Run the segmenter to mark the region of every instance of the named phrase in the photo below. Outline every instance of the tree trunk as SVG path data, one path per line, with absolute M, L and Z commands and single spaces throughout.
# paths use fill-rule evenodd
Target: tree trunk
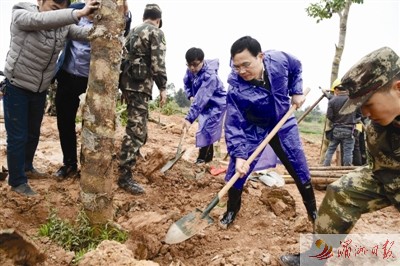
M 345 8 L 340 12 L 336 13 L 340 16 L 340 24 L 339 39 L 338 43 L 335 47 L 335 53 L 334 58 L 332 63 L 331 76 L 330 85 L 338 78 L 339 67 L 344 49 L 347 30 L 347 22 L 350 9 L 353 0 L 346 0 Z M 325 138 L 325 130 L 327 126 L 327 119 L 325 119 L 324 132 L 323 130 L 322 138 L 320 154 L 320 163 L 322 164 L 324 160 L 326 150 L 330 142 Z M 341 160 L 340 156 L 336 156 L 337 165 L 341 167 Z
M 339 40 L 337 45 L 336 46 L 335 53 L 332 65 L 331 78 L 330 84 L 331 84 L 337 79 L 339 71 L 339 67 L 344 48 L 347 30 L 347 23 L 350 7 L 352 3 L 352 0 L 346 0 L 346 3 L 344 8 L 341 12 L 337 12 L 340 18 L 340 23 Z
M 124 42 L 123 31 L 125 22 L 123 12 L 123 0 L 103 0 L 94 20 L 94 27 L 90 33 L 91 45 L 91 58 L 86 101 L 83 111 L 81 162 L 81 187 L 80 196 L 86 213 L 92 224 L 104 224 L 112 220 L 114 215 L 112 186 L 113 180 L 112 155 L 114 148 L 114 139 L 116 123 L 116 106 L 120 66 Z

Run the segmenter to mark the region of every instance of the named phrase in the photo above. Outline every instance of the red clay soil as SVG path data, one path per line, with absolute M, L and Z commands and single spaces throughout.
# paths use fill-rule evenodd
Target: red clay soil
M 184 155 L 172 168 L 163 174 L 157 169 L 165 161 L 174 158 L 179 141 L 182 116 L 161 116 L 161 124 L 150 122 L 148 141 L 141 150 L 142 155 L 134 172 L 134 177 L 144 188 L 147 193 L 137 196 L 130 195 L 116 186 L 117 174 L 109 177 L 115 180 L 114 188 L 115 221 L 129 232 L 129 239 L 123 244 L 105 240 L 97 249 L 86 254 L 81 261 L 80 265 L 216 265 L 278 265 L 277 258 L 284 253 L 298 251 L 300 233 L 311 233 L 312 227 L 308 220 L 300 195 L 295 185 L 287 184 L 281 188 L 271 188 L 258 181 L 248 181 L 244 190 L 242 207 L 233 225 L 227 230 L 220 229 L 217 222 L 227 206 L 225 196 L 209 214 L 215 222 L 187 240 L 178 244 L 165 244 L 166 233 L 171 225 L 197 208 L 203 210 L 211 201 L 225 184 L 223 173 L 214 176 L 209 173 L 210 166 L 219 169 L 226 166 L 226 147 L 223 139 L 217 144 L 214 162 L 208 166 L 195 166 L 194 162 L 198 151 L 194 145 L 195 141 L 196 123 L 191 128 L 183 141 Z M 18 231 L 46 257 L 40 265 L 70 265 L 74 253 L 64 250 L 47 238 L 38 237 L 38 228 L 45 223 L 51 209 L 56 208 L 60 218 L 74 220 L 80 208 L 79 191 L 79 180 L 70 179 L 58 183 L 51 175 L 61 166 L 62 157 L 55 117 L 45 116 L 42 126 L 42 132 L 34 163 L 38 170 L 48 173 L 49 177 L 44 179 L 29 180 L 31 185 L 40 195 L 32 198 L 22 197 L 11 191 L 5 180 L 0 182 L 0 230 Z M 400 222 L 398 211 L 390 207 L 374 213 L 364 215 L 353 230 L 354 233 L 398 233 Z M 310 166 L 317 166 L 320 144 L 303 138 L 303 143 Z M 7 249 L 0 244 L 0 265 L 14 265 L 13 260 L 7 257 Z M 114 153 L 118 155 L 124 128 L 118 125 Z M 0 149 L 0 165 L 6 165 L 5 142 L 2 138 Z M 316 190 L 316 198 L 319 206 L 325 192 Z M 275 171 L 283 175 L 283 168 L 279 165 Z M 151 113 L 151 117 L 158 119 L 159 113 Z M 114 161 L 114 170 L 118 162 Z

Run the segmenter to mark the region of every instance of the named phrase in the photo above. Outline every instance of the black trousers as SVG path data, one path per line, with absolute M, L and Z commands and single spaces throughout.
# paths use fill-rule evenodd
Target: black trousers
M 55 101 L 56 105 L 58 131 L 59 131 L 60 142 L 63 154 L 63 161 L 64 165 L 76 165 L 78 161 L 77 158 L 77 141 L 75 125 L 76 116 L 80 101 L 79 97 L 81 94 L 86 92 L 88 80 L 88 77 L 82 77 L 70 74 L 62 69 L 58 74 L 57 79 L 58 83 Z
M 211 161 L 212 161 L 213 157 L 213 144 L 210 144 L 210 145 L 203 147 L 202 146 L 199 150 L 199 154 L 197 160 L 203 160 L 207 163 Z

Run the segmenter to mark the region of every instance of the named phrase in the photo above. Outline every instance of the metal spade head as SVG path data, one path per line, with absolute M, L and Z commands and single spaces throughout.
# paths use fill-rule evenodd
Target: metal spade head
M 176 157 L 175 157 L 167 162 L 161 169 L 160 171 L 163 173 L 168 170 L 181 158 L 185 151 L 186 150 L 184 150 L 179 153 L 177 153 Z
M 205 228 L 209 225 L 213 223 L 213 219 L 207 215 L 204 216 L 202 210 L 196 209 L 195 211 L 188 214 L 173 224 L 171 226 L 168 231 L 166 235 L 165 242 L 168 244 L 176 244 L 184 241 L 188 239 L 196 234 Z

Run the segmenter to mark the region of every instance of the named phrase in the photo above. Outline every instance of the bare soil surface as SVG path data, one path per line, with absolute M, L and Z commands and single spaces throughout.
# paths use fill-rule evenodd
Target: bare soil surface
M 210 168 L 221 169 L 227 166 L 225 143 L 223 139 L 216 145 L 215 160 L 208 166 L 198 166 L 194 164 L 198 150 L 194 147 L 197 124 L 191 127 L 183 142 L 184 156 L 163 174 L 155 167 L 159 160 L 174 159 L 179 141 L 182 116 L 168 116 L 160 115 L 160 123 L 148 122 L 148 142 L 140 149 L 144 158 L 140 158 L 134 172 L 134 177 L 144 188 L 147 193 L 137 196 L 130 195 L 117 187 L 117 161 L 114 162 L 114 190 L 115 221 L 129 232 L 129 239 L 123 244 L 105 240 L 97 249 L 86 254 L 80 262 L 80 265 L 223 265 L 278 265 L 278 257 L 284 253 L 299 251 L 300 233 L 310 233 L 312 229 L 299 193 L 294 184 L 287 184 L 280 188 L 271 188 L 260 182 L 248 180 L 243 195 L 242 207 L 233 225 L 226 230 L 219 227 L 218 221 L 226 208 L 226 195 L 209 214 L 214 222 L 189 239 L 177 244 L 165 244 L 165 237 L 170 226 L 186 215 L 198 209 L 203 210 L 224 186 L 224 173 L 212 176 Z M 42 261 L 37 265 L 70 265 L 74 254 L 63 249 L 49 239 L 38 236 L 38 228 L 45 223 L 52 208 L 56 208 L 60 217 L 74 221 L 81 207 L 79 196 L 79 179 L 69 179 L 59 183 L 51 176 L 61 166 L 62 157 L 55 117 L 45 116 L 42 126 L 42 132 L 34 163 L 37 169 L 48 174 L 48 178 L 29 180 L 30 184 L 40 195 L 35 197 L 25 198 L 11 191 L 5 180 L 0 182 L 0 234 L 7 238 L 0 238 L 0 265 L 17 265 L 16 252 L 9 246 L 13 243 L 18 246 L 18 250 L 25 249 L 18 238 L 13 237 L 14 229 L 29 241 L 29 249 L 35 247 L 41 255 L 30 259 L 31 266 L 37 261 Z M 400 223 L 398 211 L 390 207 L 374 213 L 363 215 L 354 229 L 353 233 L 397 233 Z M 307 139 L 304 135 L 303 143 L 310 166 L 318 166 L 320 143 Z M 4 124 L 1 125 L 0 165 L 6 166 L 6 158 Z M 116 144 L 113 153 L 118 154 L 124 130 L 123 126 L 118 126 L 115 138 Z M 317 205 L 321 202 L 325 192 L 321 190 L 316 190 Z M 158 122 L 159 113 L 151 112 L 151 118 Z M 283 166 L 278 166 L 274 171 L 284 175 Z M 14 242 L 1 242 L 5 239 L 13 239 Z

